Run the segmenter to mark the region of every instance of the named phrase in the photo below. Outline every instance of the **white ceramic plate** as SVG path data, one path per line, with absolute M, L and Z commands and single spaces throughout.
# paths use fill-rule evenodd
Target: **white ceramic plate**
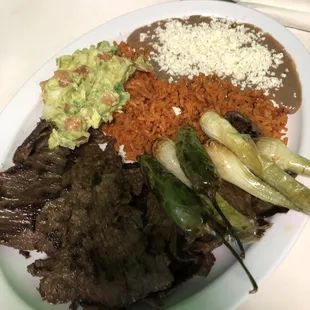
M 0 170 L 5 169 L 11 165 L 12 154 L 16 148 L 33 129 L 41 113 L 42 103 L 39 98 L 40 91 L 39 82 L 50 77 L 55 69 L 55 58 L 64 54 L 69 54 L 77 49 L 85 47 L 103 40 L 123 40 L 134 29 L 157 20 L 172 17 L 182 17 L 188 15 L 213 15 L 241 21 L 254 24 L 274 36 L 287 50 L 295 60 L 303 87 L 303 100 L 302 107 L 298 113 L 289 117 L 289 135 L 290 147 L 310 159 L 310 145 L 306 143 L 306 137 L 310 130 L 310 124 L 306 117 L 310 114 L 310 87 L 306 86 L 310 78 L 310 58 L 308 53 L 299 41 L 286 29 L 271 19 L 255 11 L 233 4 L 215 1 L 186 1 L 160 5 L 140 10 L 115 19 L 86 34 L 68 46 L 46 64 L 23 86 L 0 116 Z M 224 248 L 216 249 L 217 262 L 210 275 L 206 278 L 196 278 L 185 284 L 177 293 L 167 300 L 166 306 L 176 310 L 195 309 L 224 310 L 236 308 L 247 296 L 251 286 L 247 277 L 241 268 Z M 26 272 L 26 267 L 31 261 L 23 258 L 17 251 L 1 246 L 0 251 L 0 280 L 1 308 L 11 310 L 53 310 L 68 309 L 67 305 L 51 306 L 42 301 L 36 289 L 39 282 Z M 277 215 L 270 220 L 274 223 L 272 230 L 268 231 L 263 240 L 247 249 L 245 262 L 251 272 L 258 282 L 262 282 L 285 256 L 298 237 L 307 219 L 303 214 L 291 211 L 284 215 Z M 302 182 L 310 184 L 308 180 L 300 178 Z

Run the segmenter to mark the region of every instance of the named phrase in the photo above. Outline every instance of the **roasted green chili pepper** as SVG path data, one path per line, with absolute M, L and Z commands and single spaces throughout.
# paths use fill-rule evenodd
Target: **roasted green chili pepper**
M 139 162 L 143 173 L 146 177 L 150 188 L 155 192 L 168 216 L 170 216 L 180 228 L 187 232 L 198 232 L 203 223 L 201 206 L 199 197 L 189 188 L 172 174 L 164 170 L 160 164 L 152 157 L 148 155 L 139 156 Z
M 195 131 L 191 126 L 185 126 L 180 128 L 176 140 L 176 152 L 181 168 L 191 183 L 194 191 L 199 195 L 209 212 L 213 209 L 215 209 L 221 217 L 226 225 L 229 233 L 234 237 L 241 251 L 241 257 L 245 257 L 245 252 L 242 244 L 236 232 L 221 210 L 216 200 L 216 194 L 220 185 L 220 179 L 211 159 L 201 144 Z

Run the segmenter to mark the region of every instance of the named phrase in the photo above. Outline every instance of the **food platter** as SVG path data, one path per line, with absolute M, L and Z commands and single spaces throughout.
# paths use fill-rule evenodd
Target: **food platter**
M 46 80 L 55 69 L 55 58 L 61 55 L 70 54 L 77 49 L 88 46 L 103 39 L 114 41 L 124 40 L 133 30 L 157 20 L 174 17 L 182 17 L 186 15 L 200 15 L 225 17 L 252 24 L 268 32 L 283 45 L 295 61 L 303 89 L 303 100 L 302 107 L 299 112 L 289 117 L 288 129 L 289 147 L 306 157 L 310 157 L 310 149 L 306 142 L 310 126 L 306 119 L 310 105 L 310 89 L 305 85 L 310 78 L 310 58 L 308 53 L 299 41 L 283 27 L 267 17 L 257 12 L 231 4 L 211 1 L 203 2 L 189 2 L 183 2 L 160 5 L 134 12 L 111 21 L 83 36 L 68 46 L 52 59 L 47 62 L 20 90 L 0 116 L 1 142 L 0 160 L 1 170 L 8 168 L 14 151 L 31 131 L 41 114 L 42 104 L 39 98 L 40 89 L 39 82 Z M 221 248 L 216 250 L 217 263 L 209 276 L 205 279 L 195 279 L 180 288 L 167 302 L 167 306 L 173 309 L 187 309 L 191 307 L 202 309 L 234 309 L 244 299 L 248 296 L 250 285 L 240 266 L 235 263 L 225 249 Z M 290 210 L 286 215 L 277 215 L 271 220 L 274 224 L 272 228 L 260 242 L 251 246 L 247 249 L 245 262 L 259 283 L 263 281 L 284 257 L 294 243 L 308 218 L 304 215 Z M 4 300 L 2 304 L 13 309 L 37 310 L 54 309 L 67 309 L 67 306 L 52 306 L 43 302 L 35 289 L 37 282 L 26 271 L 26 266 L 30 264 L 14 250 L 0 247 L 0 260 L 2 276 L 0 282 Z M 310 182 L 305 179 L 299 178 L 303 182 Z

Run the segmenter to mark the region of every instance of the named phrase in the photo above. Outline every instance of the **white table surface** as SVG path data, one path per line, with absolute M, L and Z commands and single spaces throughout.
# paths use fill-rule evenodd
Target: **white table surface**
M 161 2 L 167 2 L 167 0 L 56 0 L 49 1 L 37 0 L 0 0 L 0 111 L 9 101 L 30 76 L 44 64 L 51 57 L 74 39 L 95 27 L 112 18 L 136 9 Z M 258 293 L 248 298 L 237 310 L 310 310 L 310 221 L 308 223 L 300 237 L 289 254 L 281 264 L 261 286 Z M 292 30 L 295 35 L 303 42 L 310 51 L 310 34 Z

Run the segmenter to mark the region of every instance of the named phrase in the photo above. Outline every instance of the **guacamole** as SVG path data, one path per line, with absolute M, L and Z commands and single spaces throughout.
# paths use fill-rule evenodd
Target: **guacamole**
M 55 127 L 49 139 L 49 148 L 55 148 L 61 146 L 72 149 L 88 141 L 89 136 L 88 129 L 91 127 L 97 129 L 102 122 L 112 121 L 114 112 L 120 112 L 130 97 L 129 93 L 124 90 L 124 85 L 137 68 L 146 71 L 152 69 L 141 57 L 135 62 L 129 59 L 118 56 L 118 51 L 117 46 L 111 46 L 108 42 L 104 41 L 87 49 L 77 50 L 71 56 L 67 55 L 56 59 L 57 67 L 53 77 L 46 81 L 41 83 L 42 91 L 41 96 L 44 102 L 44 106 L 42 118 L 54 123 Z

